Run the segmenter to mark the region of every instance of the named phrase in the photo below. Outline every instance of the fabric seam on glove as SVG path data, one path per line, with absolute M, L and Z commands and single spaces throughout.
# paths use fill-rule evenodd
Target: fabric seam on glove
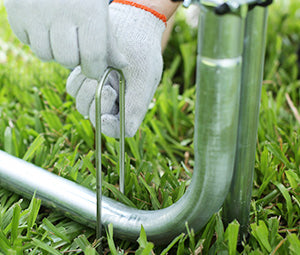
M 163 21 L 165 25 L 167 25 L 167 21 L 166 16 L 146 6 L 133 2 L 125 0 L 114 0 L 113 3 L 117 3 L 121 4 L 128 5 L 144 10 L 151 13 L 152 14 L 159 19 Z

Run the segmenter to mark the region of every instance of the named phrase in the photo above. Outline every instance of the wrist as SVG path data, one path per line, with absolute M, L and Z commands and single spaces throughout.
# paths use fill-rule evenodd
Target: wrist
M 138 9 L 139 9 L 143 10 L 159 19 L 161 21 L 166 25 L 167 20 L 166 16 L 160 13 L 154 9 L 149 7 L 151 5 L 144 5 L 136 1 L 126 0 L 114 0 L 112 5 L 115 4 L 119 4 L 128 6 L 132 6 Z
M 138 40 L 146 39 L 146 41 L 150 41 L 154 40 L 156 44 L 158 37 L 160 42 L 161 37 L 166 27 L 166 17 L 151 8 L 141 4 L 128 0 L 114 0 L 109 8 L 110 13 L 109 15 L 111 20 L 113 24 L 117 25 L 119 31 L 126 30 L 129 28 L 133 28 L 135 29 L 130 29 L 131 33 L 130 37 L 133 37 L 138 34 L 141 38 Z
M 150 9 L 154 10 L 163 15 L 166 16 L 167 20 L 171 17 L 176 10 L 177 8 L 180 4 L 180 2 L 173 2 L 170 0 L 129 0 L 132 2 L 143 5 L 150 8 Z

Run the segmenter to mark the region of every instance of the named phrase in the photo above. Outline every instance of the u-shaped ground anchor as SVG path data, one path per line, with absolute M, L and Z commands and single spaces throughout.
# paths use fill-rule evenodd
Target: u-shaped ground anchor
M 101 161 L 102 157 L 101 126 L 101 93 L 106 81 L 111 73 L 112 72 L 117 72 L 119 77 L 119 118 L 120 128 L 119 132 L 120 136 L 119 159 L 119 186 L 120 190 L 124 195 L 125 189 L 125 78 L 122 71 L 111 67 L 109 67 L 105 72 L 102 77 L 97 87 L 95 96 L 96 106 L 96 170 L 96 204 L 97 210 L 96 223 L 96 235 L 98 240 L 100 240 L 102 233 L 101 234 L 102 223 L 101 225 L 102 219 L 101 209 L 102 203 L 102 180 L 101 176 L 102 170 L 102 163 Z

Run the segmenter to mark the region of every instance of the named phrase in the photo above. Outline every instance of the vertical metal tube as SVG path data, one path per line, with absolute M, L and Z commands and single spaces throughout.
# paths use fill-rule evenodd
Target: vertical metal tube
M 213 172 L 215 168 L 218 168 L 218 163 L 225 164 L 231 160 L 234 155 L 229 155 L 225 153 L 225 147 L 218 147 L 214 146 L 220 142 L 232 148 L 236 149 L 236 142 L 240 91 L 242 57 L 244 30 L 244 18 L 238 15 L 230 14 L 220 16 L 215 14 L 213 7 L 202 8 L 200 14 L 198 37 L 197 78 L 197 90 L 195 129 L 195 155 L 202 155 L 199 157 L 195 158 L 195 165 L 200 168 L 205 168 Z M 220 130 L 225 130 L 229 128 L 234 130 L 224 136 L 220 136 Z M 202 144 L 209 143 L 208 147 L 204 148 L 211 150 L 207 156 L 207 151 L 201 151 Z M 229 172 L 225 173 L 227 176 L 226 180 L 218 180 L 222 182 L 231 181 L 232 176 Z M 220 183 L 216 182 L 211 184 L 218 190 Z M 231 119 L 225 120 L 229 112 L 232 112 Z M 213 161 L 207 159 L 215 157 Z M 213 165 L 207 165 L 210 161 Z M 214 122 L 210 121 L 214 118 Z
M 244 44 L 243 61 L 241 96 L 237 149 L 235 159 L 235 165 L 234 174 L 229 194 L 224 205 L 224 210 L 223 215 L 225 223 L 229 223 L 236 218 L 241 225 L 240 232 L 242 235 L 246 235 L 248 228 L 249 216 L 255 157 L 259 110 L 260 102 L 263 73 L 265 47 L 267 16 L 267 8 L 257 7 L 249 11 L 246 20 L 246 24 Z

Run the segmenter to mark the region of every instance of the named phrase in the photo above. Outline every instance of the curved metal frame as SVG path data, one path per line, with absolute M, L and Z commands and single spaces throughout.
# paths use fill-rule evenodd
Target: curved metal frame
M 238 120 L 240 105 L 240 89 L 243 63 L 245 18 L 243 14 L 229 14 L 218 16 L 211 7 L 207 6 L 201 11 L 199 30 L 197 67 L 196 112 L 194 141 L 195 155 L 195 167 L 191 184 L 182 198 L 170 207 L 154 211 L 145 211 L 131 208 L 111 199 L 103 197 L 102 204 L 98 205 L 102 218 L 102 224 L 106 226 L 111 222 L 114 227 L 114 232 L 118 237 L 135 241 L 139 235 L 142 224 L 145 229 L 149 240 L 158 243 L 166 243 L 185 231 L 185 222 L 196 231 L 200 230 L 208 220 L 222 205 L 228 193 L 232 179 L 235 160 L 238 131 Z M 95 227 L 97 216 L 96 195 L 91 191 L 77 184 L 62 178 L 24 161 L 0 151 L 0 185 L 30 198 L 35 191 L 37 197 L 42 199 L 46 204 L 64 211 L 68 216 L 91 227 Z

